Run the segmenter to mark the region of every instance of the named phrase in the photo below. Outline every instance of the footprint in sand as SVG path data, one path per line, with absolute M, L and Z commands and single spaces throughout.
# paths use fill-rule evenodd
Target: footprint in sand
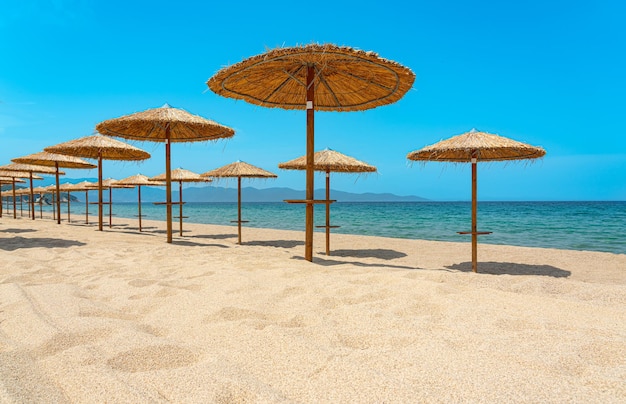
M 197 362 L 200 356 L 195 352 L 183 347 L 174 345 L 154 345 L 145 347 L 138 348 L 121 353 L 109 359 L 107 363 L 111 368 L 122 371 L 132 373 L 177 368 L 187 366 Z

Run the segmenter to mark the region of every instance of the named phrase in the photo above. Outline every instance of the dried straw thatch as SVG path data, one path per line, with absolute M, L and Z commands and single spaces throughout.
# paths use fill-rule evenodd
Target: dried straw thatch
M 472 130 L 472 131 L 447 139 L 408 154 L 406 158 L 417 161 L 470 162 L 474 157 L 479 161 L 501 161 L 531 159 L 543 157 L 546 153 L 544 149 L 523 143 L 507 138 L 493 134 Z
M 235 221 L 238 225 L 238 244 L 242 244 L 241 237 L 241 224 L 248 221 L 243 221 L 241 215 L 241 178 L 277 178 L 277 175 L 265 170 L 242 161 L 237 161 L 227 165 L 201 174 L 202 177 L 227 178 L 238 178 L 238 219 Z
M 96 166 L 82 159 L 77 157 L 53 153 L 45 152 L 46 151 L 37 153 L 13 159 L 10 161 L 17 163 L 66 168 L 75 169 L 89 169 L 96 168 Z
M 314 171 L 348 173 L 359 173 L 376 172 L 377 168 L 364 162 L 338 152 L 328 148 L 314 153 Z M 281 163 L 277 166 L 282 169 L 306 170 L 306 156 L 302 156 L 293 160 L 283 163 Z
M 112 138 L 96 134 L 62 143 L 52 146 L 44 148 L 44 151 L 61 154 L 86 158 L 97 159 L 101 158 L 108 160 L 123 160 L 127 161 L 134 160 L 142 160 L 150 158 L 150 154 L 136 147 Z
M 43 174 L 55 174 L 56 172 L 55 168 L 45 166 L 28 164 L 12 163 L 6 165 L 0 166 L 0 171 L 12 171 L 27 172 Z M 66 173 L 60 172 L 59 175 L 63 175 Z
M 210 178 L 212 177 L 217 178 L 225 178 L 230 177 L 235 178 L 239 177 L 248 178 L 276 178 L 277 175 L 268 171 L 242 161 L 238 161 L 213 170 L 201 174 L 201 177 Z
M 171 171 L 171 180 L 179 182 L 210 182 L 211 180 L 191 171 L 180 168 Z M 165 173 L 149 178 L 149 180 L 153 182 L 153 186 L 155 181 L 160 182 L 165 181 L 166 177 L 166 173 Z
M 209 88 L 216 93 L 223 96 L 243 100 L 257 105 L 287 109 L 306 109 L 307 75 L 307 66 L 315 66 L 315 97 L 314 109 L 320 111 L 361 111 L 396 102 L 411 88 L 416 75 L 408 68 L 393 61 L 381 58 L 376 53 L 358 50 L 348 47 L 329 44 L 308 44 L 310 45 L 274 49 L 222 69 L 207 81 Z
M 171 142 L 191 142 L 213 140 L 232 137 L 234 134 L 234 130 L 216 122 L 165 104 L 163 107 L 151 109 L 116 118 L 103 121 L 96 125 L 96 130 L 102 134 L 110 136 L 143 141 L 163 142 L 167 139 L 166 130 L 170 131 L 169 138 Z

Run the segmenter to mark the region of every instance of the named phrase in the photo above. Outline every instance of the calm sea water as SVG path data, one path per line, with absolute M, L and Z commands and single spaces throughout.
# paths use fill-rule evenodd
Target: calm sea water
M 590 250 L 626 254 L 626 202 L 478 202 L 478 231 L 492 231 L 492 235 L 480 236 L 479 242 L 484 243 L 580 250 Z M 457 235 L 456 231 L 468 231 L 471 226 L 471 206 L 469 202 L 338 203 L 331 204 L 331 225 L 341 226 L 331 232 L 401 238 L 468 242 L 471 236 Z M 244 226 L 296 230 L 304 230 L 305 206 L 279 202 L 275 203 L 242 203 L 242 219 L 251 221 Z M 227 225 L 234 225 L 229 221 L 237 219 L 237 203 L 186 203 L 184 207 L 184 216 L 188 216 L 187 222 Z M 117 203 L 113 202 L 114 219 L 121 217 L 136 219 L 137 203 Z M 147 220 L 165 220 L 165 207 L 144 203 L 141 209 Z M 315 225 L 325 224 L 325 207 L 319 204 L 315 209 Z M 72 215 L 84 214 L 84 203 L 72 203 L 71 208 Z M 89 208 L 91 214 L 96 214 L 97 208 L 93 204 Z M 174 206 L 174 216 L 178 216 L 178 207 Z M 67 212 L 64 205 L 61 212 Z

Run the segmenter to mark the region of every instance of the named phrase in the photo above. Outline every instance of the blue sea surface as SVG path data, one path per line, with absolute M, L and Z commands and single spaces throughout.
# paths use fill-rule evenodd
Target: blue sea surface
M 626 202 L 478 202 L 478 230 L 494 232 L 479 238 L 480 243 L 608 252 L 626 254 Z M 358 203 L 338 202 L 331 205 L 331 225 L 341 226 L 331 232 L 398 238 L 469 242 L 470 236 L 457 234 L 458 231 L 468 231 L 471 227 L 471 202 L 362 202 Z M 288 204 L 283 202 L 265 203 L 243 202 L 242 207 L 242 219 L 250 221 L 243 226 L 304 231 L 305 209 L 303 205 Z M 183 210 L 186 222 L 226 225 L 232 225 L 231 220 L 237 220 L 237 203 L 186 203 Z M 137 220 L 137 203 L 117 203 L 113 202 L 114 223 L 119 216 Z M 165 220 L 165 206 L 148 203 L 142 203 L 142 212 L 148 220 Z M 325 205 L 315 205 L 315 225 L 325 225 Z M 84 203 L 72 203 L 71 208 L 72 215 L 84 214 Z M 97 213 L 96 206 L 90 205 L 90 214 Z M 178 216 L 178 206 L 173 206 L 174 216 Z M 66 206 L 62 206 L 62 212 L 66 212 Z M 109 214 L 106 206 L 105 215 Z

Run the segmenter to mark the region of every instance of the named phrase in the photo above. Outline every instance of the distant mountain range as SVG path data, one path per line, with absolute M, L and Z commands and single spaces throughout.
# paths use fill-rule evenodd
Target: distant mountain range
M 183 201 L 188 202 L 232 202 L 237 201 L 237 189 L 214 186 L 204 186 L 200 187 L 183 187 Z M 305 191 L 282 187 L 259 189 L 252 187 L 242 187 L 242 202 L 281 202 L 288 199 L 304 199 Z M 331 189 L 331 198 L 341 202 L 408 202 L 427 201 L 427 199 L 417 196 L 401 196 L 389 193 L 352 193 Z M 165 190 L 161 188 L 142 186 L 141 191 L 142 202 L 157 202 L 165 200 Z M 113 189 L 113 202 L 137 202 L 137 188 L 130 189 Z M 315 199 L 325 199 L 325 189 L 315 189 Z M 174 200 L 178 199 L 179 183 L 172 183 L 172 191 Z M 94 182 L 98 179 L 89 178 L 71 179 L 72 184 L 87 180 Z M 97 200 L 97 191 L 89 191 L 89 200 Z M 72 198 L 77 197 L 81 200 L 83 192 L 72 192 Z M 51 181 L 37 181 L 37 186 L 44 186 Z M 108 201 L 108 189 L 104 194 L 104 199 Z M 2 190 L 7 190 L 5 185 Z

